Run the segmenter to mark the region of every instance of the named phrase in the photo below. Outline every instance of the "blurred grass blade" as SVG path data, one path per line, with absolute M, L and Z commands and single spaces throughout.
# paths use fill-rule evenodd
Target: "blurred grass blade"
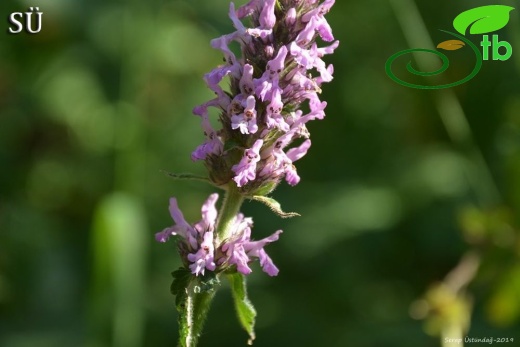
M 511 269 L 510 269 L 501 281 L 493 289 L 494 292 L 488 302 L 486 308 L 489 319 L 495 324 L 502 327 L 506 327 L 514 324 L 516 320 L 520 317 L 520 264 L 518 264 Z
M 482 206 L 490 206 L 502 202 L 502 197 L 482 153 L 475 144 L 471 128 L 461 104 L 453 90 L 445 89 L 433 94 L 437 110 L 451 141 L 460 148 L 475 165 L 465 169 L 467 178 L 472 186 Z M 403 34 L 409 46 L 433 49 L 434 45 L 429 33 L 415 2 L 411 0 L 388 0 L 402 29 Z M 436 62 L 435 58 L 430 55 L 422 55 L 414 57 L 422 71 L 430 71 L 435 70 Z
M 143 299 L 145 279 L 145 266 L 147 251 L 147 233 L 145 213 L 139 202 L 135 197 L 122 193 L 115 193 L 106 197 L 100 202 L 95 211 L 93 229 L 93 259 L 94 265 L 93 274 L 94 300 L 92 308 L 96 314 L 91 323 L 100 332 L 108 319 L 112 319 L 112 347 L 136 347 L 142 345 L 144 322 Z

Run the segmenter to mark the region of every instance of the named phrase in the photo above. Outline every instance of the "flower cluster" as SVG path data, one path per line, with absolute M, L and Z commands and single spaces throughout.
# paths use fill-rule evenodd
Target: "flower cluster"
M 324 16 L 334 4 L 333 0 L 270 0 L 252 0 L 237 10 L 231 2 L 229 16 L 236 31 L 222 36 L 211 41 L 211 46 L 223 52 L 225 63 L 203 76 L 207 86 L 216 94 L 215 98 L 195 108 L 193 112 L 200 117 L 206 140 L 192 154 L 192 160 L 204 160 L 212 181 L 218 185 L 227 185 L 232 179 L 244 195 L 266 195 L 284 178 L 291 186 L 301 181 L 293 163 L 305 155 L 311 144 L 306 126 L 307 121 L 324 118 L 326 103 L 321 101 L 318 96 L 321 84 L 332 80 L 333 67 L 324 63 L 322 56 L 333 53 L 338 45 Z M 209 107 L 216 108 L 220 114 L 219 119 L 223 127 L 217 130 L 212 127 L 208 111 Z M 229 90 L 224 90 L 220 84 L 227 75 L 230 79 Z M 317 47 L 316 38 L 332 43 L 324 47 Z M 239 44 L 241 56 L 236 56 L 230 47 Z M 248 17 L 252 27 L 246 27 L 241 20 Z M 298 145 L 286 150 L 297 139 L 304 139 Z M 308 103 L 308 112 L 304 113 L 300 107 Z
M 211 41 L 211 46 L 224 54 L 224 63 L 205 75 L 204 80 L 216 97 L 194 108 L 193 113 L 201 118 L 201 123 L 206 140 L 192 152 L 192 160 L 203 160 L 209 172 L 209 177 L 215 185 L 235 189 L 243 196 L 266 195 L 284 179 L 291 185 L 295 185 L 301 180 L 293 163 L 305 155 L 311 146 L 310 135 L 306 127 L 308 121 L 324 118 L 326 103 L 321 101 L 318 96 L 321 84 L 332 80 L 333 67 L 322 60 L 325 55 L 333 53 L 338 45 L 324 16 L 334 4 L 334 0 L 251 0 L 236 10 L 234 4 L 230 3 L 229 16 L 236 30 Z M 232 266 L 242 274 L 249 274 L 251 270 L 248 264 L 258 258 L 264 271 L 272 276 L 277 274 L 278 270 L 264 250 L 265 245 L 277 240 L 281 230 L 260 241 L 251 241 L 252 219 L 237 213 L 231 226 L 227 226 L 226 230 L 217 230 L 217 211 L 215 207 L 218 195 L 213 193 L 202 206 L 202 220 L 193 225 L 187 223 L 178 207 L 175 197 L 170 200 L 170 211 L 175 224 L 156 235 L 157 241 L 164 242 L 172 235 L 178 235 L 180 253 L 185 265 L 196 275 L 204 275 L 205 271 L 221 272 Z M 210 124 L 209 107 L 218 109 L 221 128 L 217 130 Z M 319 48 L 316 41 L 318 37 L 329 45 Z M 225 90 L 222 85 L 224 78 L 229 78 L 229 88 Z M 241 21 L 247 18 L 251 21 L 249 28 Z M 233 45 L 240 49 L 240 56 L 235 55 Z M 226 235 L 224 240 L 220 240 L 218 235 Z
M 205 270 L 219 272 L 225 270 L 231 266 L 236 266 L 237 271 L 246 275 L 252 272 L 248 264 L 255 259 L 259 259 L 262 269 L 271 276 L 278 275 L 278 270 L 263 248 L 269 243 L 276 241 L 282 231 L 280 230 L 270 236 L 259 241 L 251 241 L 251 229 L 253 222 L 251 218 L 247 218 L 239 213 L 235 218 L 231 228 L 232 232 L 227 240 L 218 240 L 215 234 L 215 230 L 217 218 L 217 210 L 215 206 L 219 195 L 215 193 L 210 195 L 201 208 L 202 220 L 192 225 L 185 220 L 175 198 L 170 198 L 170 213 L 175 224 L 156 234 L 156 241 L 165 242 L 172 236 L 179 236 L 178 244 L 183 261 L 194 275 L 204 275 Z

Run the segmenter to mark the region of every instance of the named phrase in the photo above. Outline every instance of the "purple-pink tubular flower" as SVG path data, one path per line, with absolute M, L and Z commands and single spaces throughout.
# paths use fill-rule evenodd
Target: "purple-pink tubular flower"
M 232 167 L 233 172 L 237 175 L 233 178 L 239 188 L 244 185 L 249 181 L 256 179 L 256 165 L 261 160 L 259 152 L 264 140 L 257 140 L 252 148 L 246 150 L 243 157 L 240 162 Z
M 214 239 L 212 231 L 208 231 L 204 233 L 203 240 L 197 252 L 188 254 L 187 258 L 191 263 L 189 267 L 195 275 L 204 274 L 206 268 L 211 271 L 214 271 L 216 267 L 214 260 L 214 248 L 213 241 Z
M 228 242 L 224 243 L 222 247 L 222 250 L 227 257 L 228 264 L 236 265 L 239 272 L 246 275 L 252 272 L 248 264 L 252 259 L 259 259 L 262 270 L 271 276 L 276 276 L 279 271 L 265 251 L 264 246 L 277 240 L 282 232 L 280 229 L 270 236 L 259 241 L 250 241 L 251 234 L 252 220 L 243 222 L 244 218 L 243 215 L 238 215 L 235 232 Z
M 256 117 L 257 112 L 255 106 L 256 101 L 254 97 L 250 95 L 246 99 L 239 103 L 240 107 L 242 112 L 237 115 L 232 113 L 231 119 L 232 123 L 232 129 L 239 129 L 242 134 L 252 134 L 256 132 L 258 128 Z
M 333 79 L 333 67 L 322 59 L 327 55 L 332 54 L 339 44 L 335 39 L 325 16 L 334 4 L 335 0 L 252 0 L 237 9 L 230 3 L 229 15 L 235 31 L 212 40 L 210 45 L 221 52 L 225 62 L 206 74 L 204 78 L 207 85 L 215 94 L 215 98 L 195 108 L 193 113 L 200 116 L 205 140 L 192 154 L 192 160 L 203 160 L 209 171 L 210 179 L 218 185 L 226 185 L 233 179 L 242 194 L 249 195 L 269 193 L 265 188 L 273 189 L 283 178 L 292 186 L 300 181 L 294 162 L 306 154 L 311 144 L 306 122 L 324 119 L 327 102 L 320 100 L 321 85 Z M 222 128 L 213 129 L 208 118 L 208 107 L 217 108 Z M 239 44 L 240 55 L 229 47 Z M 224 91 L 223 85 L 229 85 L 229 90 Z M 294 146 L 293 141 L 300 145 Z
M 250 263 L 258 259 L 263 270 L 271 276 L 278 275 L 278 270 L 264 249 L 267 244 L 276 241 L 282 231 L 277 231 L 272 235 L 259 241 L 251 241 L 251 235 L 252 219 L 244 217 L 241 213 L 237 214 L 231 227 L 232 233 L 228 240 L 216 240 L 216 225 L 218 214 L 215 206 L 219 195 L 215 193 L 210 195 L 201 208 L 202 219 L 194 224 L 189 224 L 184 218 L 175 198 L 170 198 L 170 213 L 175 224 L 154 235 L 158 242 L 165 242 L 172 236 L 178 236 L 178 244 L 184 262 L 195 276 L 204 275 L 206 271 L 212 271 L 219 272 L 227 269 L 232 266 L 236 266 L 237 271 L 246 275 L 251 273 Z

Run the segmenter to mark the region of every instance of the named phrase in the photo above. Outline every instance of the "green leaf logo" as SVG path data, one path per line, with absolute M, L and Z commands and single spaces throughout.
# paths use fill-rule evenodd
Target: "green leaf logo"
M 467 29 L 470 28 L 470 34 L 483 34 L 492 32 L 500 29 L 506 26 L 509 20 L 509 12 L 515 8 L 503 5 L 488 5 L 471 9 L 461 13 L 453 20 L 453 25 L 456 30 L 463 35 L 465 35 Z

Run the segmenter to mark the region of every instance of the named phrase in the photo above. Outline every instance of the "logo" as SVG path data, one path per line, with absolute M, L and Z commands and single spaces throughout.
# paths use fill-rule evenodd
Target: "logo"
M 25 12 L 25 16 L 23 12 L 15 12 L 10 14 L 8 20 L 11 25 L 7 31 L 11 34 L 17 34 L 25 30 L 27 32 L 31 34 L 35 34 L 41 31 L 42 25 L 42 17 L 43 13 L 39 11 L 39 7 L 30 7 L 28 11 L 29 12 Z M 32 16 L 34 12 L 36 19 L 35 20 L 37 25 L 36 29 L 33 28 L 33 22 Z M 25 22 L 23 19 L 25 18 Z
M 458 33 L 442 30 L 441 31 L 455 38 L 437 44 L 437 48 L 448 51 L 452 51 L 464 48 L 468 48 L 472 50 L 476 59 L 474 68 L 467 76 L 457 81 L 450 83 L 438 85 L 421 85 L 408 82 L 396 76 L 392 69 L 392 65 L 395 60 L 405 54 L 419 52 L 424 52 L 437 55 L 442 60 L 442 65 L 439 69 L 429 72 L 424 72 L 416 70 L 412 65 L 411 60 L 406 66 L 407 71 L 415 75 L 425 77 L 439 75 L 448 69 L 449 65 L 449 59 L 445 54 L 437 50 L 418 48 L 403 50 L 392 55 L 387 61 L 385 65 L 385 69 L 388 76 L 397 83 L 407 87 L 421 89 L 440 89 L 453 87 L 464 83 L 470 80 L 477 75 L 481 68 L 484 61 L 491 59 L 501 61 L 508 60 L 512 55 L 512 47 L 510 43 L 506 41 L 500 41 L 498 35 L 494 34 L 490 36 L 489 34 L 505 27 L 509 21 L 509 14 L 514 8 L 509 6 L 501 5 L 488 5 L 471 9 L 463 12 L 456 17 L 453 22 L 453 26 Z M 469 28 L 469 34 L 476 35 L 482 35 L 482 40 L 480 43 L 482 50 L 478 47 L 465 36 Z

